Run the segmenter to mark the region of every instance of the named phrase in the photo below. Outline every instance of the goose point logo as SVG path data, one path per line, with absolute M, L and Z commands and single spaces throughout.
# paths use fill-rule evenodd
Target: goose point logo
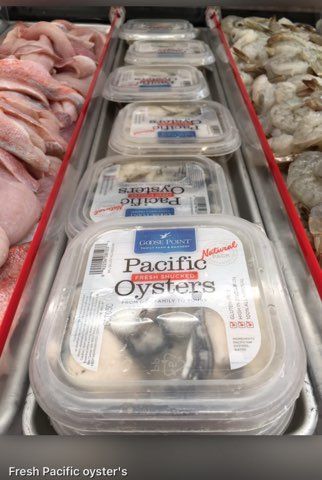
M 154 230 L 138 230 L 136 233 L 134 251 L 138 254 L 142 253 L 163 252 L 192 252 L 196 250 L 196 246 L 195 229 L 191 228 L 184 228 L 180 229 L 172 229 L 162 230 L 158 229 Z

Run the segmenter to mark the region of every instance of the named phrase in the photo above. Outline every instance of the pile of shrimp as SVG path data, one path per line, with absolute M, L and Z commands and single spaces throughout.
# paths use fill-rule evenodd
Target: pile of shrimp
M 288 166 L 292 161 L 292 168 L 289 168 L 287 182 L 290 192 L 297 206 L 321 266 L 322 266 L 322 36 L 310 25 L 295 23 L 285 18 L 278 19 L 272 18 L 228 16 L 222 20 L 222 28 L 229 42 L 233 56 L 275 156 L 277 162 L 281 165 Z M 313 168 L 307 168 L 307 163 L 311 163 Z

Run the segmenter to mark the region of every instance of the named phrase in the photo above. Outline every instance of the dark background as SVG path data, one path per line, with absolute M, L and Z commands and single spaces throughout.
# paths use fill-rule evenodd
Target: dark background
M 9 436 L 0 438 L 0 479 L 4 480 L 8 478 L 8 467 L 49 466 L 55 467 L 69 465 L 82 468 L 103 466 L 108 467 L 120 466 L 128 469 L 128 477 L 117 477 L 132 480 L 217 480 L 235 479 L 242 480 L 264 480 L 268 479 L 317 480 L 322 479 L 322 437 L 260 437 L 216 437 L 208 436 L 198 437 L 198 442 L 193 436 L 150 436 L 140 437 L 140 442 L 136 436 L 117 436 L 72 438 L 62 437 L 21 437 Z M 81 477 L 45 477 L 49 478 L 83 478 Z
M 59 7 L 59 12 L 56 7 L 49 7 L 45 9 L 34 7 L 9 7 L 8 10 L 10 20 L 25 20 L 25 21 L 38 19 L 51 20 L 56 17 L 65 18 L 71 21 L 75 21 L 100 22 L 108 19 L 108 15 L 109 7 L 91 6 L 92 7 L 82 6 L 78 9 L 71 7 Z M 190 21 L 197 27 L 205 26 L 204 19 L 205 7 L 188 8 L 183 6 L 181 7 L 141 7 L 126 7 L 127 19 L 138 18 L 184 18 Z M 279 17 L 286 16 L 292 20 L 311 24 L 315 24 L 320 15 L 316 13 L 281 11 L 277 13 Z M 250 10 L 222 9 L 222 16 L 232 15 L 249 16 L 253 15 L 260 16 L 271 16 L 273 11 L 265 10 L 256 11 Z M 321 13 L 322 11 L 322 0 L 321 0 Z

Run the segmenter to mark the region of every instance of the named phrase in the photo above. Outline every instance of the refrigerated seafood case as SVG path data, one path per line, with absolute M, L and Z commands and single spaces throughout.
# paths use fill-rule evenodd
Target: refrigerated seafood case
M 262 205 L 255 196 L 244 161 L 244 151 L 236 150 L 223 166 L 227 178 L 230 195 L 234 211 L 243 218 L 264 226 L 269 235 L 278 246 L 278 239 L 271 234 L 271 225 L 266 219 L 266 213 L 257 207 Z M 112 153 L 107 143 L 112 124 L 118 111 L 118 107 L 106 100 L 101 100 L 100 95 L 103 88 L 102 80 L 97 88 L 95 100 L 100 106 L 94 113 L 99 116 L 96 132 L 92 142 L 85 129 L 83 129 L 83 137 L 76 145 L 76 150 L 84 159 L 82 170 L 88 160 L 88 166 Z M 312 433 L 315 427 L 316 417 L 316 407 L 309 388 L 303 387 L 300 399 L 296 404 L 294 413 L 288 431 L 295 434 Z M 107 77 L 112 70 L 122 65 L 126 48 L 125 43 L 114 37 L 112 41 L 109 53 L 105 60 L 104 71 Z M 219 101 L 225 105 L 229 95 L 225 96 L 219 76 L 221 65 L 204 71 L 206 78 L 211 90 L 212 100 Z M 35 426 L 43 423 L 44 415 L 36 404 L 33 404 L 32 416 L 28 416 L 31 404 L 27 402 L 24 418 L 24 432 L 41 433 Z M 57 264 L 65 248 L 64 244 L 55 251 L 56 261 L 52 263 L 50 259 L 45 258 L 42 264 L 43 270 L 50 271 L 50 263 L 53 273 L 47 281 L 47 293 L 50 287 Z M 70 179 L 65 179 L 62 191 L 58 199 L 58 205 L 64 202 L 64 195 L 69 199 L 73 194 L 70 190 Z M 286 278 L 293 303 L 295 298 L 293 292 L 299 288 L 296 279 L 290 282 L 290 273 L 286 272 Z M 216 54 L 209 32 L 200 28 L 199 37 L 209 45 L 212 51 Z M 37 310 L 32 313 L 33 326 L 37 325 L 44 306 L 45 298 L 42 298 Z M 244 120 L 242 114 L 238 117 L 230 104 L 228 104 L 237 124 L 243 124 Z M 302 260 L 295 240 L 292 244 L 297 260 L 301 265 Z M 285 235 L 294 239 L 291 229 L 284 219 L 283 229 L 287 224 L 287 229 L 283 230 Z M 87 158 L 82 146 L 83 140 L 89 147 Z M 285 261 L 280 248 L 278 248 L 279 258 L 283 265 Z M 58 223 L 65 223 L 66 215 L 62 213 Z M 269 208 L 273 209 L 276 204 L 276 199 L 273 199 Z M 310 312 L 308 322 L 316 323 Z M 78 183 L 79 175 L 71 181 Z M 313 305 L 316 305 L 316 299 L 313 295 Z M 41 279 L 38 272 L 36 279 Z M 296 308 L 297 317 L 300 309 Z M 63 244 L 66 239 L 63 234 Z M 235 88 L 233 82 L 230 87 Z M 276 206 L 280 210 L 280 203 Z M 265 160 L 261 160 L 265 166 Z M 247 118 L 244 123 L 247 125 Z M 263 218 L 267 221 L 262 222 Z
M 260 224 L 261 220 L 244 165 L 241 157 L 239 151 L 236 151 L 224 166 L 225 171 L 228 178 L 228 183 L 235 211 L 245 218 L 250 219 Z M 108 136 L 102 133 L 109 132 L 111 128 L 112 120 L 117 112 L 117 109 L 114 104 L 107 102 L 102 110 L 102 113 L 92 151 L 89 161 L 90 165 L 101 158 L 105 157 L 106 153 L 111 153 L 108 146 Z M 316 411 L 314 407 L 308 410 L 304 409 L 305 413 L 304 417 L 299 413 L 301 409 L 306 403 L 299 401 L 296 406 L 296 413 L 293 418 L 294 429 L 290 426 L 289 431 L 293 431 L 295 434 L 302 431 L 300 427 L 296 429 L 297 419 L 300 418 L 305 431 L 304 425 L 310 426 L 307 432 L 312 432 L 312 427 L 316 420 Z M 37 430 L 36 425 L 43 424 L 41 418 L 44 419 L 40 409 L 35 404 L 31 412 L 29 403 L 25 411 L 25 431 L 35 433 Z M 226 102 L 216 72 L 210 71 L 206 75 L 214 99 Z M 120 41 L 115 60 L 114 68 L 121 64 L 125 48 L 124 44 Z M 307 392 L 304 388 L 300 397 L 306 396 Z M 235 185 L 239 185 L 238 189 L 234 188 Z M 28 411 L 32 415 L 28 416 Z

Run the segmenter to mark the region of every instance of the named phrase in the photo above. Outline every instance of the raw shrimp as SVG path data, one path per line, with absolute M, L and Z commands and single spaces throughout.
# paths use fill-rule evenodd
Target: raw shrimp
M 221 26 L 223 30 L 227 35 L 231 35 L 232 32 L 236 29 L 236 25 L 237 21 L 241 21 L 244 19 L 241 17 L 236 16 L 232 15 L 230 15 L 221 20 Z
M 296 201 L 304 205 L 309 209 L 310 209 L 319 204 L 322 203 L 322 152 L 312 151 L 308 151 L 299 155 L 290 166 L 289 169 L 287 179 L 287 185 L 291 194 Z
M 270 116 L 272 123 L 274 127 L 280 130 L 284 133 L 290 134 L 294 134 L 300 121 L 304 119 L 311 125 L 311 117 L 315 117 L 315 112 L 308 107 L 304 105 L 302 101 L 295 99 L 285 103 L 277 104 L 273 106 L 270 112 Z
M 259 32 L 255 32 L 254 30 L 244 30 L 242 35 L 233 45 L 233 50 L 242 52 L 247 58 L 251 62 L 255 61 L 263 63 L 267 60 L 268 56 L 265 48 L 267 40 L 267 37 Z
M 269 82 L 267 76 L 264 74 L 257 77 L 254 81 L 251 90 L 251 96 L 256 108 L 258 113 L 262 113 L 266 112 L 274 105 L 275 101 L 275 86 Z
M 281 134 L 276 136 L 272 136 L 268 141 L 269 144 L 275 154 L 282 157 L 288 156 L 292 154 L 293 150 L 293 136 L 285 133 L 281 133 Z
M 292 57 L 286 54 L 283 54 L 272 57 L 264 64 L 269 80 L 279 81 L 288 79 L 288 78 L 296 75 L 303 74 L 307 73 L 309 66 L 309 62 L 296 55 Z
M 310 114 L 302 119 L 298 124 L 296 129 L 294 133 L 294 148 L 296 152 L 300 152 L 306 149 L 315 146 L 322 148 L 322 111 L 316 111 L 310 110 Z

